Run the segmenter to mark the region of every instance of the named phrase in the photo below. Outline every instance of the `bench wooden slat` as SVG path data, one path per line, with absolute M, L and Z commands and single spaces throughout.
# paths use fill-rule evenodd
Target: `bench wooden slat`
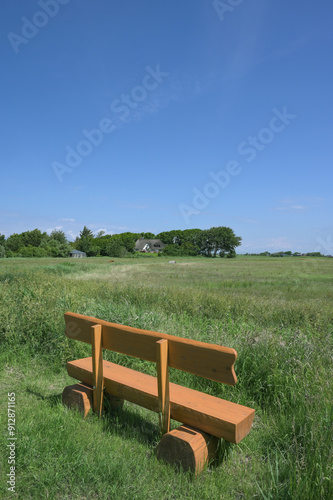
M 188 425 L 192 426 L 217 437 L 225 439 L 233 443 L 238 443 L 249 433 L 253 422 L 255 410 L 190 389 L 170 383 L 170 410 L 171 418 Z M 157 382 L 156 378 L 107 361 L 103 361 L 104 386 L 107 392 L 154 411 L 158 413 L 160 408 L 158 396 Z M 92 385 L 92 358 L 86 358 L 66 363 L 69 376 Z
M 103 325 L 103 348 L 146 360 L 156 362 L 156 341 L 163 339 L 168 340 L 168 362 L 170 367 L 178 369 L 201 376 L 205 378 L 230 385 L 236 385 L 237 379 L 233 366 L 238 355 L 234 349 L 212 344 L 182 338 L 162 333 L 143 330 L 107 322 L 103 320 L 74 313 L 69 312 L 65 313 L 66 336 L 70 338 L 91 344 L 91 325 Z

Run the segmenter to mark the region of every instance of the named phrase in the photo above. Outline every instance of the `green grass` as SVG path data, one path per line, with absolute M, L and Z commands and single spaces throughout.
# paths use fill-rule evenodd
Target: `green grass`
M 118 259 L 98 258 L 74 261 L 70 259 L 4 259 L 0 261 L 0 338 L 1 346 L 0 447 L 6 451 L 7 437 L 7 392 L 15 392 L 17 417 L 16 494 L 6 492 L 7 455 L 1 452 L 1 498 L 84 498 L 237 499 L 244 498 L 329 499 L 333 497 L 332 476 L 332 406 L 333 260 L 320 258 L 278 258 L 240 257 L 233 259 L 178 258 L 175 265 L 168 263 L 169 259 L 159 258 Z M 92 414 L 84 422 L 79 414 L 62 407 L 61 394 L 64 387 L 74 382 L 66 374 L 65 361 L 90 355 L 90 346 L 65 338 L 63 313 L 69 310 L 120 323 L 233 347 L 239 352 L 235 368 L 239 383 L 233 388 L 170 369 L 171 380 L 257 409 L 252 432 L 218 464 L 213 464 L 195 479 L 156 460 L 154 450 L 159 439 L 158 415 L 129 403 L 117 416 L 105 415 L 101 420 Z M 154 374 L 154 364 L 107 352 L 105 358 Z

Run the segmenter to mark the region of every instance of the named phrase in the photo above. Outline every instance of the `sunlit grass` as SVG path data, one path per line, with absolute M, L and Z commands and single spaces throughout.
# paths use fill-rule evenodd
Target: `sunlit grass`
M 333 322 L 332 301 L 333 259 L 259 258 L 215 259 L 181 258 L 171 265 L 168 258 L 117 259 L 99 258 L 74 261 L 69 259 L 3 259 L 0 263 L 0 275 L 1 409 L 1 426 L 6 430 L 6 391 L 16 391 L 18 415 L 17 498 L 226 498 L 272 498 L 327 499 L 332 497 L 332 344 Z M 66 360 L 89 355 L 91 347 L 65 338 L 63 315 L 68 310 L 138 327 L 229 346 L 238 350 L 236 369 L 238 383 L 234 389 L 174 370 L 170 371 L 172 380 L 257 409 L 255 423 L 251 432 L 218 467 L 211 467 L 195 480 L 156 461 L 153 451 L 159 438 L 156 415 L 128 403 L 120 415 L 99 420 L 92 415 L 84 423 L 80 416 L 62 407 L 60 398 L 63 387 L 72 383 L 66 372 Z M 108 352 L 105 357 L 154 374 L 154 365 Z M 1 474 L 3 496 L 7 463 L 3 454 Z M 6 432 L 0 436 L 1 447 L 5 447 Z

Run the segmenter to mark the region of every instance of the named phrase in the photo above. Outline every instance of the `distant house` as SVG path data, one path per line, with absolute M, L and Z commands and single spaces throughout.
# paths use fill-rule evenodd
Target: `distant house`
M 77 258 L 81 258 L 86 257 L 86 253 L 75 249 L 70 252 L 70 257 Z
M 141 238 L 136 241 L 135 247 L 135 251 L 150 253 L 158 252 L 162 250 L 166 245 L 159 239 L 147 239 Z

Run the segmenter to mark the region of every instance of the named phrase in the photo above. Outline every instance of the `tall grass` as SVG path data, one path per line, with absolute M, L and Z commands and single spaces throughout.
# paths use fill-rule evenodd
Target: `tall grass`
M 4 387 L 18 392 L 21 407 L 18 428 L 20 435 L 17 473 L 19 498 L 38 498 L 47 495 L 51 498 L 251 498 L 328 499 L 332 497 L 332 301 L 333 262 L 327 259 L 312 259 L 311 267 L 296 259 L 239 259 L 229 261 L 198 259 L 177 259 L 177 265 L 169 265 L 167 259 L 129 260 L 87 259 L 83 262 L 38 259 L 6 261 L 0 268 L 0 332 L 2 373 L 1 378 Z M 195 481 L 186 473 L 176 473 L 169 467 L 156 461 L 153 450 L 159 438 L 156 415 L 128 403 L 120 415 L 99 420 L 93 416 L 83 423 L 78 415 L 63 408 L 60 402 L 61 388 L 71 383 L 65 368 L 65 361 L 90 354 L 89 346 L 65 338 L 63 315 L 67 310 L 98 317 L 111 321 L 234 347 L 238 353 L 236 365 L 238 384 L 231 388 L 174 370 L 170 374 L 172 380 L 256 409 L 255 423 L 251 432 L 218 467 L 210 467 Z M 106 357 L 150 373 L 155 371 L 153 364 L 107 352 Z M 1 416 L 3 421 L 6 401 L 2 393 Z M 0 442 L 4 447 L 6 437 L 3 433 Z

